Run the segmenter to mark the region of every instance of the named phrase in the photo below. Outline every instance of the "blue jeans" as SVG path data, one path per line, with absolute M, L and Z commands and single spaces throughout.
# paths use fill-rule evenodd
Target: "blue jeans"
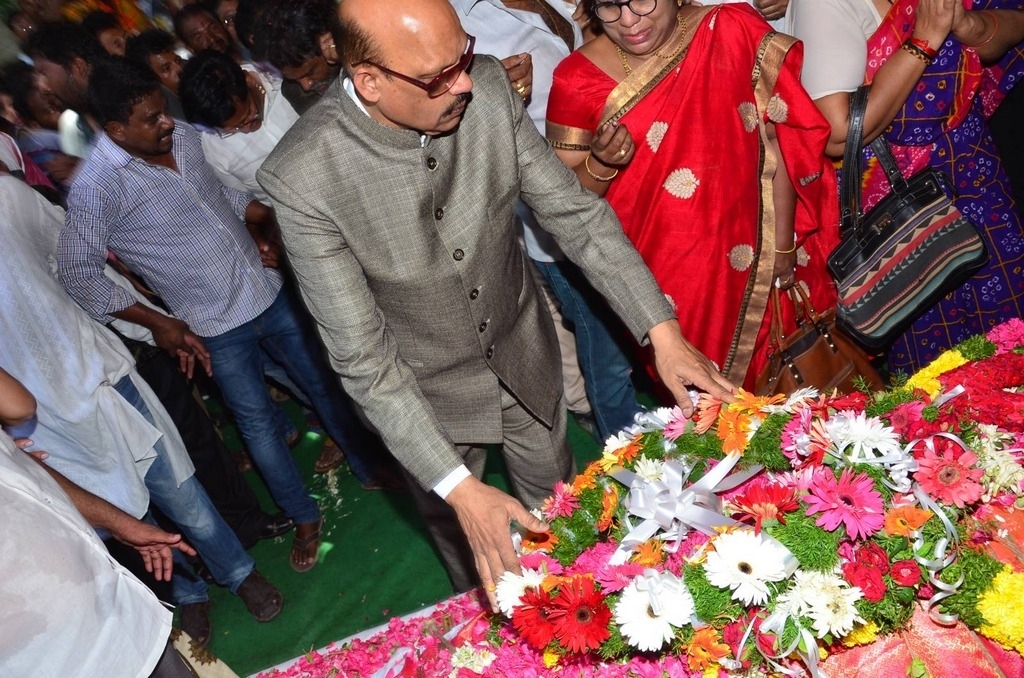
M 216 581 L 235 594 L 239 586 L 254 569 L 254 560 L 244 549 L 235 534 L 215 509 L 207 494 L 193 474 L 179 486 L 174 478 L 162 440 L 154 446 L 158 456 L 148 470 L 144 480 L 153 504 L 178 525 L 186 541 L 195 548 Z M 201 578 L 196 576 L 179 550 L 173 550 L 175 561 L 172 582 L 172 594 L 175 603 L 180 605 L 208 601 L 207 585 Z M 115 390 L 152 424 L 153 417 L 131 379 L 127 375 L 115 385 Z
M 563 317 L 571 324 L 576 340 L 577 357 L 585 382 L 585 389 L 590 402 L 600 442 L 632 424 L 636 413 L 642 409 L 636 400 L 636 394 L 630 377 L 632 370 L 630 363 L 608 328 L 610 324 L 618 322 L 605 304 L 600 294 L 592 288 L 578 268 L 569 261 L 545 262 L 533 260 L 547 282 L 560 305 Z
M 365 482 L 373 478 L 376 470 L 387 458 L 387 452 L 379 438 L 368 430 L 355 413 L 351 400 L 340 387 L 337 376 L 323 357 L 323 350 L 309 324 L 303 320 L 303 310 L 291 294 L 283 289 L 271 306 L 253 320 L 220 335 L 202 338 L 211 356 L 213 374 L 227 406 L 233 413 L 249 452 L 267 484 L 273 498 L 281 509 L 298 524 L 314 522 L 319 519 L 319 509 L 304 487 L 302 478 L 288 449 L 281 438 L 275 404 L 270 397 L 264 379 L 263 351 L 285 370 L 288 376 L 303 392 L 312 404 L 326 432 L 345 452 L 349 466 L 358 480 Z

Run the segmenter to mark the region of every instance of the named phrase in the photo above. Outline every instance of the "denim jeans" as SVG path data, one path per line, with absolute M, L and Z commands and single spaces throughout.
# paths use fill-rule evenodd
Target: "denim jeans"
M 545 262 L 532 260 L 543 275 L 560 304 L 563 317 L 571 324 L 576 338 L 577 359 L 584 377 L 587 396 L 590 402 L 600 442 L 632 424 L 636 413 L 642 409 L 637 403 L 635 391 L 630 377 L 632 369 L 628 360 L 608 328 L 609 324 L 619 322 L 606 306 L 600 294 L 592 288 L 578 268 L 569 261 Z
M 264 361 L 261 349 L 283 368 L 312 404 L 326 432 L 344 451 L 353 474 L 362 482 L 372 479 L 377 467 L 387 460 L 387 452 L 379 438 L 368 430 L 355 413 L 351 400 L 341 388 L 336 375 L 323 356 L 323 351 L 298 302 L 289 292 L 283 289 L 270 307 L 253 320 L 217 336 L 202 338 L 211 356 L 213 374 L 227 406 L 233 413 L 249 452 L 267 484 L 272 496 L 281 509 L 298 524 L 314 522 L 320 517 L 316 503 L 309 495 L 289 450 L 281 438 L 275 404 L 270 397 L 264 378 Z
M 214 507 L 208 496 L 193 474 L 180 485 L 175 481 L 162 440 L 154 446 L 158 456 L 148 470 L 144 479 L 153 504 L 178 525 L 186 541 L 195 548 L 216 581 L 234 593 L 254 568 L 254 560 L 244 549 L 236 536 Z M 174 549 L 175 563 L 172 582 L 173 601 L 178 605 L 203 602 L 208 599 L 206 583 L 192 572 L 180 551 Z M 118 393 L 153 424 L 153 417 L 131 379 L 127 375 L 114 385 Z

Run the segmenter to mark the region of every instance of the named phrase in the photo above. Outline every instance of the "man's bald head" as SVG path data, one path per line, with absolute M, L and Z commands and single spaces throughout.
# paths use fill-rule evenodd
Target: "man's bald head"
M 342 63 L 348 70 L 356 64 L 371 61 L 390 66 L 396 48 L 401 52 L 428 40 L 430 36 L 461 28 L 459 18 L 447 0 L 340 0 L 338 12 L 337 41 Z

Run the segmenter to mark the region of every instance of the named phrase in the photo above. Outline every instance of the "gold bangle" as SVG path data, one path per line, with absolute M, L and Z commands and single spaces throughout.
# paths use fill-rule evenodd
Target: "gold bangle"
M 999 20 L 997 15 L 988 10 L 980 10 L 981 14 L 991 17 L 993 21 L 993 27 L 991 32 L 987 38 L 980 43 L 970 44 L 963 43 L 963 46 L 972 49 L 976 49 L 990 43 L 995 37 L 999 28 Z
M 783 250 L 775 249 L 775 252 L 779 254 L 789 254 L 795 252 L 797 249 L 797 245 L 794 243 L 793 247 L 787 250 Z
M 599 176 L 592 171 L 589 166 L 589 158 L 591 154 L 588 153 L 584 162 L 585 169 L 589 176 L 595 180 L 604 183 L 609 182 L 615 178 L 620 170 L 614 169 L 612 175 L 605 177 Z

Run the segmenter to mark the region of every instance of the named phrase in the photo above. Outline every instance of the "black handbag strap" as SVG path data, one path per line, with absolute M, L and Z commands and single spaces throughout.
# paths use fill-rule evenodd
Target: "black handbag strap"
M 840 192 L 841 223 L 840 236 L 844 238 L 856 232 L 861 213 L 861 151 L 863 140 L 863 127 L 870 85 L 862 85 L 850 95 L 849 127 L 844 155 Z
M 875 154 L 889 181 L 895 193 L 903 193 L 909 189 L 908 183 L 900 171 L 897 163 L 892 153 L 889 143 L 881 135 L 871 142 L 870 147 Z

